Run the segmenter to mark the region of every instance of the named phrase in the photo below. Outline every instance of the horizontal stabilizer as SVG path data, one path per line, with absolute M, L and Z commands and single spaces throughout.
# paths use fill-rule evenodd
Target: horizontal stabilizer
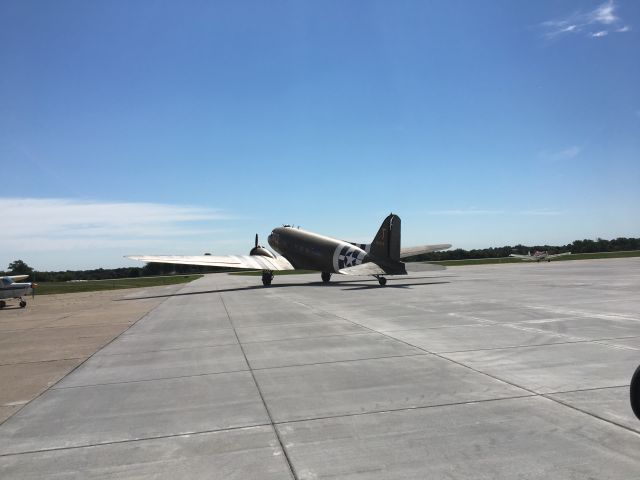
M 167 255 L 153 256 L 134 256 L 125 257 L 135 260 L 146 262 L 205 266 L 242 269 L 269 270 L 273 271 L 288 270 L 295 270 L 291 263 L 282 256 L 277 256 L 273 258 L 261 255 L 233 256 L 213 256 L 209 255 L 195 256 L 171 256 Z
M 435 271 L 444 270 L 447 268 L 442 265 L 432 263 L 412 262 L 408 262 L 404 264 L 406 269 L 409 273 L 414 272 Z
M 451 244 L 437 244 L 435 245 L 426 245 L 411 247 L 402 248 L 400 254 L 400 258 L 404 258 L 423 254 L 427 253 L 441 250 L 445 250 L 451 247 Z
M 350 267 L 344 268 L 338 271 L 340 274 L 361 276 L 378 275 L 383 275 L 387 272 L 380 266 L 373 262 L 362 263 L 362 264 Z

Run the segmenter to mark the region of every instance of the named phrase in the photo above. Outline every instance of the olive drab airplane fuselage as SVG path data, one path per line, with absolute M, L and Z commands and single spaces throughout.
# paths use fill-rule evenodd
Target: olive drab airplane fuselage
M 274 229 L 268 237 L 268 242 L 273 251 L 259 245 L 256 234 L 255 243 L 248 256 L 214 256 L 210 255 L 194 256 L 128 256 L 127 258 L 149 262 L 212 266 L 232 268 L 262 270 L 262 281 L 265 286 L 271 284 L 274 271 L 303 269 L 322 272 L 322 281 L 329 282 L 332 274 L 375 276 L 381 285 L 386 285 L 385 275 L 403 275 L 407 273 L 406 264 L 400 259 L 428 252 L 449 248 L 450 244 L 426 245 L 402 249 L 400 246 L 401 222 L 397 215 L 391 214 L 384 220 L 371 244 L 362 244 L 344 241 L 286 225 Z M 440 265 L 428 264 L 418 264 L 411 271 L 439 270 L 444 269 Z
M 336 273 L 343 269 L 364 263 L 368 260 L 369 245 L 356 245 L 289 226 L 283 226 L 273 230 L 268 239 L 269 245 L 281 255 L 289 258 L 290 263 L 297 269 L 313 270 Z

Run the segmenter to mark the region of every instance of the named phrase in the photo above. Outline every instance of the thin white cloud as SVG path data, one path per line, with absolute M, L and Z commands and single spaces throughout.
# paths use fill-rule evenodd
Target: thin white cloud
M 526 210 L 522 211 L 516 212 L 517 215 L 530 216 L 557 216 L 566 214 L 566 211 L 550 210 Z
M 443 216 L 475 215 L 495 215 L 505 213 L 504 211 L 500 210 L 492 210 L 470 209 L 449 209 L 445 210 L 437 210 L 424 212 L 428 215 Z
M 0 239 L 3 256 L 20 252 L 85 250 L 103 248 L 114 249 L 165 245 L 177 237 L 181 239 L 212 234 L 216 232 L 213 222 L 230 218 L 228 214 L 218 210 L 200 207 L 149 203 L 87 201 L 64 199 L 10 198 L 0 198 L 0 203 L 3 207 L 3 233 Z
M 504 215 L 527 216 L 553 216 L 565 214 L 567 212 L 556 210 L 539 210 L 535 209 L 529 210 L 519 210 L 479 209 L 472 208 L 468 209 L 462 209 L 440 210 L 428 211 L 424 214 L 438 216 L 481 216 Z
M 538 156 L 543 160 L 555 162 L 564 161 L 570 160 L 575 158 L 581 153 L 582 149 L 581 146 L 573 145 L 558 151 L 549 151 L 545 150 L 540 152 Z
M 609 0 L 601 4 L 594 9 L 586 12 L 581 11 L 575 12 L 565 17 L 546 21 L 540 24 L 544 37 L 551 39 L 568 34 L 581 34 L 593 38 L 602 38 L 606 36 L 610 33 L 624 33 L 631 30 L 630 26 L 622 24 L 622 20 L 617 14 L 617 6 L 613 0 Z
M 620 19 L 614 14 L 615 6 L 613 0 L 609 0 L 609 1 L 601 5 L 591 12 L 588 16 L 594 23 L 598 22 L 607 25 L 612 24 L 618 21 Z

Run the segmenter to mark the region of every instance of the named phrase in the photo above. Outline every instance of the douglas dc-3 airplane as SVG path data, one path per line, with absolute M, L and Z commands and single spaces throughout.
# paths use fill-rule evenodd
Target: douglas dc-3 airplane
M 302 269 L 320 271 L 323 282 L 328 283 L 333 273 L 363 276 L 374 276 L 383 287 L 386 283 L 385 275 L 407 275 L 406 265 L 400 259 L 420 254 L 450 248 L 450 244 L 427 245 L 400 249 L 401 221 L 397 215 L 390 214 L 383 222 L 371 244 L 358 244 L 324 236 L 287 225 L 274 229 L 268 237 L 268 243 L 277 254 L 258 244 L 258 237 L 256 233 L 255 244 L 248 256 L 215 256 L 211 255 L 193 256 L 128 256 L 127 258 L 147 262 L 211 266 L 244 269 L 262 270 L 262 281 L 264 286 L 270 286 L 274 271 Z M 443 270 L 441 265 L 419 263 L 411 265 L 410 271 Z
M 511 254 L 510 257 L 520 258 L 520 259 L 528 261 L 537 261 L 535 262 L 545 261 L 550 262 L 554 258 L 562 256 L 571 255 L 571 252 L 567 252 L 551 255 L 546 251 L 535 251 L 532 256 L 531 252 L 527 255 Z
M 34 289 L 38 285 L 32 282 L 26 283 L 16 283 L 25 279 L 30 275 L 18 275 L 14 276 L 6 276 L 0 277 L 0 309 L 7 307 L 5 299 L 12 299 L 16 298 L 20 300 L 19 304 L 21 308 L 25 307 L 27 303 L 22 297 L 27 295 L 29 293 L 34 293 Z

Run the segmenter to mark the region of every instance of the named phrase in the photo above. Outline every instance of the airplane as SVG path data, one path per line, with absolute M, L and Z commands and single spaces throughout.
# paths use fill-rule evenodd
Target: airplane
M 265 287 L 271 285 L 274 271 L 293 270 L 313 270 L 321 272 L 321 278 L 324 283 L 328 283 L 333 273 L 345 275 L 372 276 L 376 278 L 381 286 L 386 285 L 388 275 L 406 275 L 408 264 L 411 271 L 420 271 L 443 270 L 443 266 L 425 263 L 405 264 L 401 259 L 429 252 L 451 248 L 450 244 L 427 245 L 405 248 L 401 248 L 401 221 L 399 216 L 391 213 L 382 223 L 371 244 L 362 244 L 340 240 L 308 231 L 289 225 L 275 228 L 268 237 L 268 243 L 276 253 L 258 244 L 258 235 L 255 236 L 255 244 L 247 256 L 166 256 L 134 255 L 126 257 L 137 261 L 262 270 L 262 282 Z
M 37 284 L 32 282 L 24 283 L 17 283 L 29 277 L 29 275 L 16 275 L 14 276 L 6 276 L 0 277 L 0 309 L 7 307 L 5 299 L 12 299 L 16 298 L 20 300 L 19 305 L 22 309 L 28 304 L 22 297 L 30 293 L 34 295 Z
M 548 262 L 552 261 L 550 260 L 561 256 L 571 255 L 571 252 L 567 252 L 556 254 L 550 255 L 548 251 L 535 251 L 532 255 L 529 251 L 528 255 L 510 254 L 510 257 L 519 258 L 522 260 L 530 261 L 534 261 L 538 262 L 546 260 Z

